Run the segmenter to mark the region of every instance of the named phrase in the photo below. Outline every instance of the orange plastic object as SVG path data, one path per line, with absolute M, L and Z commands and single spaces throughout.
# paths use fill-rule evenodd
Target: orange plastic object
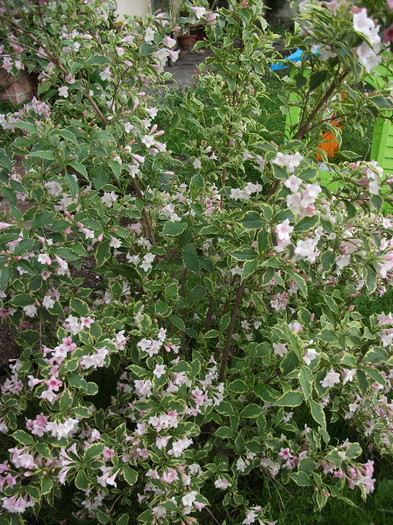
M 334 158 L 336 152 L 339 148 L 339 145 L 332 131 L 327 131 L 322 134 L 323 142 L 317 146 L 318 148 L 323 150 L 329 158 Z M 342 130 L 342 122 L 338 119 L 332 119 L 331 124 L 336 127 Z M 322 161 L 320 156 L 317 152 L 316 157 L 318 162 Z
M 334 158 L 336 152 L 339 148 L 339 145 L 332 131 L 327 131 L 322 134 L 323 142 L 317 147 L 323 150 L 329 158 Z M 335 119 L 333 114 L 330 122 L 332 126 L 337 127 L 341 130 L 343 129 L 340 119 L 336 118 Z M 316 157 L 318 162 L 322 161 L 321 157 L 317 152 Z M 341 99 L 344 100 L 346 96 L 345 92 L 341 94 Z

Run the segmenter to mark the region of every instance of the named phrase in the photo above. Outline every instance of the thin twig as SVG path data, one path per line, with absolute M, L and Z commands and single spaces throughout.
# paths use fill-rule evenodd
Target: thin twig
M 228 357 L 229 351 L 230 349 L 232 336 L 238 312 L 242 297 L 244 286 L 244 281 L 242 281 L 238 289 L 236 296 L 235 302 L 232 313 L 231 320 L 226 339 L 225 344 L 222 355 L 220 373 L 220 381 L 223 381 L 225 374 Z
M 205 507 L 205 508 L 217 524 L 220 525 L 219 521 L 215 518 L 214 514 L 212 513 L 208 507 Z
M 299 129 L 294 138 L 297 139 L 301 139 L 308 131 L 308 126 L 312 121 L 321 108 L 325 105 L 329 98 L 337 87 L 337 85 L 341 83 L 348 74 L 350 72 L 346 71 L 340 77 L 337 82 L 334 80 L 328 89 L 325 94 L 318 103 L 310 114 L 306 121 Z
M 213 305 L 214 301 L 212 296 L 210 296 L 209 304 L 206 316 L 206 331 L 207 333 L 210 329 L 212 323 L 213 309 Z

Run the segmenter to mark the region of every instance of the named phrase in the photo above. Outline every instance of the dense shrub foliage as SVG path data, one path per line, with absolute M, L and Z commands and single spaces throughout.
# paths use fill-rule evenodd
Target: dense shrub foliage
M 392 181 L 374 161 L 356 160 L 352 152 L 341 152 L 348 160 L 320 178 L 316 154 L 322 130 L 333 129 L 340 141 L 340 129 L 332 124 L 332 114 L 360 130 L 363 115 L 388 117 L 391 106 L 389 79 L 392 2 L 368 2 L 374 11 L 345 2 L 303 2 L 289 47 L 303 49 L 301 63 L 288 63 L 280 77 L 285 86 L 282 112 L 296 104 L 300 120 L 272 142 L 265 140 L 261 102 L 265 98 L 264 77 L 271 74 L 270 63 L 282 60 L 273 46 L 275 38 L 263 18 L 261 0 L 229 1 L 229 9 L 209 10 L 207 3 L 184 3 L 190 17 L 179 20 L 179 29 L 162 12 L 143 21 L 129 18 L 116 27 L 105 4 L 97 0 L 5 1 L 0 11 L 3 69 L 15 76 L 21 68 L 38 75 L 37 95 L 22 107 L 1 115 L 0 190 L 7 205 L 0 223 L 1 258 L 0 293 L 2 320 L 13 328 L 20 352 L 1 388 L 0 423 L 5 452 L 0 465 L 1 523 L 23 523 L 34 515 L 48 523 L 66 522 L 180 524 L 224 522 L 230 514 L 234 524 L 276 523 L 268 501 L 257 499 L 249 487 L 295 483 L 307 490 L 319 510 L 331 496 L 352 503 L 341 492 L 345 485 L 365 496 L 374 490 L 373 454 L 392 456 L 392 369 L 393 315 L 389 312 L 365 318 L 353 307 L 358 294 L 384 294 L 393 283 L 393 222 L 383 205 L 393 190 Z M 179 95 L 171 91 L 164 65 L 177 59 L 173 32 L 194 22 L 206 24 L 206 39 L 196 45 L 210 50 L 205 71 L 195 80 L 197 88 Z M 362 89 L 370 75 L 382 88 L 377 92 Z M 166 148 L 176 137 L 176 155 Z

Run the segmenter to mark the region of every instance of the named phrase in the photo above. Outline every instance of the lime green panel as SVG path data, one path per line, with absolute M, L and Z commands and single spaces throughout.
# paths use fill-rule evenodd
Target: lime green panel
M 380 144 L 382 132 L 384 121 L 382 118 L 378 118 L 374 125 L 372 143 L 372 145 L 370 153 L 370 158 L 376 160 L 377 160 L 379 151 L 380 149 Z

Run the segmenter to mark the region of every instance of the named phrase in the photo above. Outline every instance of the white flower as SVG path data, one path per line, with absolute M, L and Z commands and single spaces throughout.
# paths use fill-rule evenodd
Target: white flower
M 238 275 L 242 275 L 242 268 L 240 268 L 237 264 L 235 267 L 230 270 L 232 275 L 233 276 Z
M 82 357 L 79 363 L 82 368 L 87 369 L 91 367 L 95 369 L 103 367 L 105 364 L 105 358 L 109 351 L 105 347 L 97 349 L 96 354 L 93 354 Z
M 369 183 L 369 190 L 370 194 L 379 195 L 380 186 L 378 182 L 375 180 L 374 180 Z
M 249 462 L 240 457 L 237 461 L 236 464 L 236 469 L 242 472 L 244 472 L 246 468 L 249 464 Z
M 197 19 L 199 19 L 204 16 L 206 12 L 206 8 L 202 7 L 194 6 L 192 9 Z
M 78 429 L 79 422 L 77 419 L 69 418 L 64 423 L 56 422 L 57 421 L 47 423 L 45 428 L 46 432 L 51 432 L 51 435 L 59 440 L 63 437 L 70 438 L 73 436 Z
M 278 236 L 279 239 L 283 241 L 290 241 L 290 235 L 295 227 L 290 226 L 289 221 L 289 219 L 286 219 L 286 220 L 276 226 L 276 232 Z
M 169 36 L 166 36 L 163 41 L 163 43 L 166 47 L 171 48 L 172 48 L 176 45 L 177 41 Z
M 154 137 L 150 135 L 146 135 L 142 138 L 141 142 L 147 146 L 149 149 L 153 144 L 154 146 L 155 141 Z
M 305 352 L 303 356 L 303 358 L 304 362 L 308 365 L 310 365 L 313 360 L 317 357 L 318 353 L 315 349 L 311 348 L 308 348 Z
M 364 66 L 367 72 L 370 73 L 372 69 L 378 66 L 382 59 L 375 53 L 367 42 L 363 42 L 359 47 L 355 48 L 355 52 L 359 59 L 359 63 Z
M 250 194 L 248 191 L 239 189 L 240 188 L 232 188 L 231 191 L 230 197 L 234 199 L 235 200 L 242 199 L 247 200 L 250 198 Z
M 298 191 L 299 188 L 302 182 L 302 180 L 294 175 L 292 175 L 284 182 L 284 186 L 285 186 L 290 189 L 293 193 Z
M 303 210 L 301 194 L 297 192 L 291 194 L 287 196 L 286 200 L 288 208 L 292 210 L 294 213 L 298 213 Z
M 152 509 L 152 514 L 158 518 L 164 517 L 166 514 L 166 510 L 164 507 L 160 506 L 157 506 Z
M 351 255 L 341 255 L 336 257 L 335 261 L 339 269 L 342 270 L 342 269 L 350 264 Z
M 169 53 L 168 49 L 164 48 L 161 48 L 155 52 L 153 56 L 157 61 L 159 64 L 164 65 L 165 65 L 169 55 Z
M 179 458 L 182 454 L 184 450 L 188 448 L 192 444 L 192 440 L 188 438 L 185 437 L 181 439 L 174 442 L 171 449 L 168 452 L 169 455 L 173 455 L 174 458 Z
M 55 197 L 61 194 L 62 190 L 62 187 L 58 182 L 52 181 L 45 183 L 45 188 L 47 188 L 49 193 L 54 197 Z
M 195 500 L 198 493 L 196 491 L 192 491 L 184 496 L 183 495 L 182 501 L 183 505 L 187 507 L 191 507 Z
M 63 86 L 58 89 L 59 96 L 66 98 L 68 97 L 68 88 L 67 86 Z
M 379 26 L 376 27 L 373 20 L 367 16 L 367 10 L 364 8 L 358 12 L 353 15 L 353 26 L 355 30 L 365 35 L 368 39 L 372 45 L 376 45 L 380 43 L 379 30 Z
M 43 300 L 42 305 L 47 309 L 51 309 L 54 307 L 55 303 L 55 301 L 49 296 L 45 296 Z
M 358 369 L 351 369 L 353 370 L 345 369 L 344 368 L 343 374 L 344 378 L 343 379 L 343 385 L 345 385 L 348 381 L 351 382 L 352 382 L 356 374 L 357 370 Z
M 118 239 L 114 237 L 111 237 L 111 239 L 110 246 L 116 249 L 117 248 L 121 247 L 122 243 L 121 240 Z
M 214 485 L 215 487 L 220 489 L 225 490 L 232 485 L 229 481 L 224 478 L 219 477 L 215 482 Z
M 309 238 L 305 240 L 299 240 L 295 249 L 295 255 L 305 258 L 309 263 L 314 263 L 316 258 L 320 254 L 316 247 L 318 243 L 318 239 L 313 239 Z
M 320 383 L 323 388 L 333 387 L 336 384 L 340 384 L 340 374 L 331 369 L 327 374 L 322 382 L 321 380 Z
M 38 257 L 37 259 L 39 263 L 40 263 L 43 265 L 49 265 L 51 264 L 51 260 L 49 256 L 47 254 L 43 253 L 41 253 Z
M 336 57 L 337 55 L 336 53 L 331 51 L 331 47 L 329 46 L 321 46 L 319 47 L 318 48 L 318 53 L 321 58 L 322 61 L 325 61 L 332 57 Z
M 155 258 L 155 254 L 149 253 L 145 255 L 144 258 L 145 261 L 150 264 L 151 263 L 153 262 Z
M 275 158 L 271 161 L 281 167 L 286 167 L 288 173 L 293 173 L 295 168 L 299 166 L 300 162 L 305 158 L 298 152 L 294 154 L 285 154 L 278 152 Z
M 149 43 L 153 42 L 154 38 L 155 32 L 151 27 L 148 27 L 146 31 L 145 36 L 144 38 L 145 42 Z
M 111 74 L 109 66 L 107 66 L 100 74 L 100 78 L 103 80 L 111 80 Z
M 273 343 L 274 354 L 279 356 L 282 357 L 288 352 L 288 350 L 286 346 L 286 344 L 282 343 L 277 343 L 279 344 Z
M 37 308 L 32 304 L 30 305 L 26 305 L 28 306 L 23 307 L 23 311 L 24 311 L 26 316 L 30 317 L 34 317 L 37 313 Z

